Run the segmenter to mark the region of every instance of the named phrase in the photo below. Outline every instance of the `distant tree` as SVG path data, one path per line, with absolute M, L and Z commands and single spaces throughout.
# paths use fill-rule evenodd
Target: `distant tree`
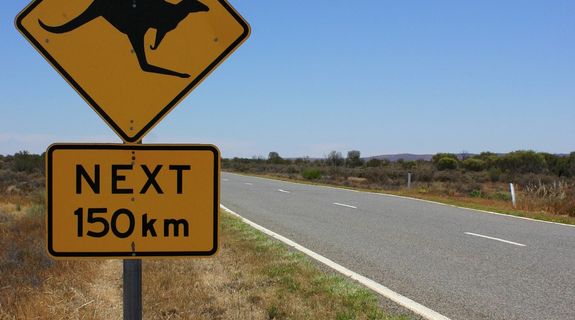
M 499 157 L 497 154 L 490 152 L 481 152 L 480 154 L 473 157 L 473 158 L 478 159 L 483 161 L 486 169 L 496 167 L 497 162 Z
M 254 155 L 253 157 L 252 155 L 252 160 L 256 162 L 264 162 L 265 160 L 264 156 L 262 155 Z
M 472 156 L 468 151 L 464 150 L 463 150 L 460 155 L 461 155 L 461 160 L 463 161 L 471 157 Z
M 458 166 L 459 159 L 458 159 L 457 155 L 456 155 L 452 153 L 436 153 L 432 158 L 432 162 L 436 167 L 439 170 L 449 170 L 456 169 Z
M 410 161 L 405 161 L 401 163 L 403 169 L 410 170 L 411 170 L 417 166 L 417 162 L 416 161 L 408 160 Z
M 438 165 L 439 161 L 444 158 L 449 158 L 453 159 L 457 162 L 459 160 L 457 156 L 458 155 L 456 155 L 452 153 L 436 153 L 432 158 L 432 162 L 436 165 Z
M 303 158 L 297 158 L 294 160 L 294 164 L 299 165 L 306 164 L 311 162 L 309 157 L 307 156 Z
M 451 157 L 447 157 L 447 156 L 438 160 L 437 165 L 438 170 L 442 171 L 445 170 L 452 170 L 457 169 L 458 163 L 459 162 L 455 159 Z
M 283 160 L 277 152 L 272 152 L 274 151 L 270 152 L 269 151 L 268 158 L 268 162 L 274 164 L 281 164 L 284 162 Z
M 575 177 L 575 152 L 571 152 L 569 158 L 568 157 L 567 172 L 568 176 L 573 177 Z
M 360 156 L 360 151 L 356 150 L 352 150 L 348 152 L 346 160 L 346 164 L 347 166 L 352 168 L 361 166 L 363 165 L 363 161 Z
M 485 163 L 483 160 L 476 158 L 468 158 L 463 161 L 462 162 L 463 167 L 467 170 L 472 171 L 477 171 L 475 172 L 481 171 L 485 169 Z
M 509 153 L 499 158 L 496 164 L 504 171 L 515 173 L 541 173 L 547 170 L 547 164 L 543 155 L 530 150 L 526 151 L 524 150 L 520 150 Z
M 366 166 L 369 167 L 381 167 L 383 165 L 383 161 L 376 158 L 373 158 L 366 162 Z
M 555 155 L 548 153 L 540 153 L 544 158 L 547 165 L 548 170 L 553 174 L 560 177 L 563 176 L 569 176 L 569 157 Z
M 22 151 L 15 153 L 12 159 L 12 170 L 17 171 L 23 172 L 24 171 L 30 173 L 34 171 L 44 172 L 44 163 L 43 159 L 41 155 L 31 154 L 27 151 Z
M 344 164 L 344 160 L 342 156 L 341 152 L 336 151 L 332 151 L 327 155 L 326 159 L 326 163 L 331 166 L 340 166 Z

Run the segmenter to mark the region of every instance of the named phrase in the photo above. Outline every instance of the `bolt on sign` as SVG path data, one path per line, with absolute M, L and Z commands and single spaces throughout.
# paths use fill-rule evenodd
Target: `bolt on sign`
M 219 182 L 220 154 L 216 147 L 209 145 L 166 145 L 100 144 L 85 145 L 77 144 L 56 144 L 49 147 L 47 153 L 47 240 L 48 252 L 56 258 L 85 257 L 108 257 L 137 258 L 155 256 L 208 256 L 216 253 L 218 244 Z
M 19 14 L 16 20 L 16 26 L 31 43 L 125 142 L 137 142 L 240 45 L 246 40 L 250 33 L 249 24 L 224 0 L 35 0 Z

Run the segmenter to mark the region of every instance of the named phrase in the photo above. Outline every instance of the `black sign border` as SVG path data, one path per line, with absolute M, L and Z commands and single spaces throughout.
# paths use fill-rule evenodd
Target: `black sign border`
M 229 3 L 225 0 L 217 0 L 234 18 L 244 29 L 242 34 L 219 56 L 202 72 L 153 118 L 138 132 L 134 135 L 130 136 L 119 127 L 104 111 L 96 102 L 66 71 L 23 26 L 22 21 L 28 14 L 44 0 L 33 0 L 23 11 L 18 14 L 15 21 L 16 27 L 24 36 L 45 58 L 97 113 L 118 135 L 124 141 L 130 143 L 141 141 L 146 134 L 155 126 L 202 81 L 222 62 L 249 37 L 251 31 L 249 25 Z
M 111 258 L 117 257 L 138 259 L 144 257 L 175 257 L 198 256 L 211 256 L 217 253 L 219 246 L 219 236 L 218 232 L 219 226 L 219 207 L 220 201 L 219 197 L 220 183 L 220 152 L 214 145 L 153 145 L 117 144 L 53 144 L 48 149 L 46 153 L 46 190 L 47 214 L 46 218 L 47 228 L 47 249 L 50 255 L 56 258 L 102 258 L 106 257 Z M 172 150 L 177 151 L 211 151 L 214 156 L 214 175 L 213 179 L 214 187 L 213 216 L 214 220 L 213 241 L 213 246 L 211 250 L 205 251 L 138 251 L 134 252 L 130 251 L 122 252 L 58 252 L 54 250 L 53 245 L 53 153 L 58 150 L 119 150 L 136 151 L 149 150 L 168 151 Z

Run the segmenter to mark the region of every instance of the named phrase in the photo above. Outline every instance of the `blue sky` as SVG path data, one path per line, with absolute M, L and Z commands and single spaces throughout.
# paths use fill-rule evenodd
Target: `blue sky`
M 275 151 L 285 157 L 322 157 L 334 149 L 343 153 L 353 149 L 360 150 L 363 156 L 394 153 L 479 152 L 483 151 L 504 152 L 522 149 L 559 153 L 575 152 L 575 0 L 531 1 L 526 0 L 490 1 L 395 1 L 373 0 L 355 1 L 325 0 L 303 1 L 235 0 L 229 2 L 252 24 L 251 38 L 146 136 L 143 143 L 209 143 L 219 145 L 224 157 L 253 157 Z M 0 155 L 25 150 L 38 153 L 54 142 L 122 142 L 119 138 L 14 28 L 14 16 L 29 3 L 24 0 L 0 1 L 0 28 L 2 43 L 0 66 Z

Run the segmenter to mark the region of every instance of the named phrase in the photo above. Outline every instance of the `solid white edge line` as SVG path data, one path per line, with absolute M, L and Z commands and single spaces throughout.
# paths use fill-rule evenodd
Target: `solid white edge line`
M 370 289 L 396 303 L 410 310 L 426 319 L 433 320 L 450 320 L 450 319 L 400 294 L 395 292 L 388 288 L 370 279 L 352 271 L 338 264 L 327 258 L 308 249 L 289 239 L 282 236 L 243 217 L 237 213 L 220 204 L 221 208 L 234 216 L 240 218 L 243 222 L 264 233 L 286 244 L 333 269 L 350 278 L 357 281 Z
M 357 209 L 357 207 L 350 205 L 339 203 L 335 202 L 332 204 L 339 206 L 350 208 L 355 209 Z
M 362 191 L 337 187 L 318 185 L 307 184 L 298 182 L 288 181 L 281 180 L 277 179 L 266 178 L 223 171 L 224 173 L 266 180 L 296 184 L 306 186 L 311 186 L 332 189 L 351 192 L 358 192 L 382 196 L 398 198 L 416 201 L 429 203 L 471 211 L 491 214 L 506 217 L 531 221 L 536 222 L 565 226 L 575 228 L 575 225 L 568 224 L 557 222 L 541 220 L 525 217 L 517 216 L 501 213 L 478 209 L 469 208 L 453 205 L 443 203 L 434 201 L 403 196 L 367 191 Z
M 488 236 L 474 233 L 468 232 L 464 232 L 465 234 L 478 237 L 484 238 L 488 239 L 502 242 L 514 245 L 519 246 L 525 247 L 526 245 L 515 242 L 510 241 L 498 238 Z

